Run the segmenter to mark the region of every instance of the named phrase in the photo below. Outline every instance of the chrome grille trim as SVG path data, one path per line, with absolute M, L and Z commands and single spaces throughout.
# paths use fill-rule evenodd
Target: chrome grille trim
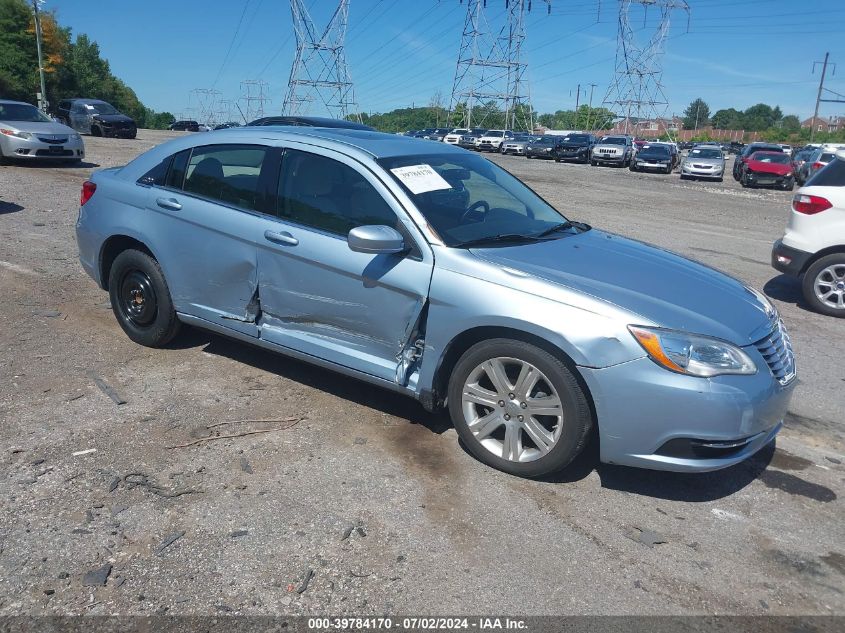
M 790 338 L 782 321 L 779 317 L 772 331 L 768 336 L 755 343 L 755 346 L 763 357 L 775 379 L 782 385 L 786 385 L 795 378 L 796 372 L 793 349 Z

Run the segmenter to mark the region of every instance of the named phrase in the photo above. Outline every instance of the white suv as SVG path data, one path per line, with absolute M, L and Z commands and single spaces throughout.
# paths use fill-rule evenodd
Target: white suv
M 815 311 L 832 316 L 845 317 L 845 149 L 840 149 L 827 165 L 815 173 L 807 183 L 794 196 L 789 221 L 783 238 L 774 243 L 772 254 L 772 266 L 780 271 L 795 276 L 803 276 L 802 291 L 807 302 Z
M 461 136 L 466 135 L 471 135 L 471 131 L 468 129 L 464 129 L 459 128 L 451 130 L 444 138 L 443 141 L 449 144 L 457 145 L 461 139 Z

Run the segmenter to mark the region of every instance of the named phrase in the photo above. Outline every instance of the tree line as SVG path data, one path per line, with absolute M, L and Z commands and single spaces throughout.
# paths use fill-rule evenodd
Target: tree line
M 108 61 L 102 57 L 98 44 L 83 33 L 72 38 L 71 28 L 59 26 L 54 12 L 42 12 L 40 16 L 42 32 L 42 48 L 47 96 L 53 112 L 60 99 L 79 97 L 103 99 L 134 119 L 140 128 L 164 129 L 176 119 L 171 113 L 154 111 L 143 104 L 133 90 L 111 72 Z M 32 103 L 40 90 L 34 16 L 31 6 L 24 0 L 0 0 L 0 98 L 24 101 Z

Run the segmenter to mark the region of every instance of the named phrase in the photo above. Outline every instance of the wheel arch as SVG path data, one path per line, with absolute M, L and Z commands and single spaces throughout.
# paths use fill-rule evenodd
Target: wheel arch
M 823 249 L 813 254 L 804 264 L 799 274 L 804 274 L 813 264 L 823 257 L 834 254 L 845 254 L 845 245 L 835 245 Z
M 145 253 L 158 261 L 149 247 L 141 241 L 133 237 L 123 234 L 110 236 L 104 243 L 100 251 L 99 262 L 100 284 L 103 290 L 108 290 L 108 283 L 110 271 L 114 261 L 120 253 L 132 249 L 138 250 Z
M 453 338 L 448 344 L 441 355 L 435 370 L 432 386 L 434 403 L 442 403 L 448 391 L 448 383 L 451 372 L 462 355 L 475 344 L 484 340 L 502 338 L 529 343 L 549 353 L 561 361 L 573 375 L 584 393 L 589 405 L 591 414 L 597 427 L 598 420 L 592 394 L 587 384 L 573 359 L 562 349 L 537 334 L 505 326 L 478 326 L 462 332 Z

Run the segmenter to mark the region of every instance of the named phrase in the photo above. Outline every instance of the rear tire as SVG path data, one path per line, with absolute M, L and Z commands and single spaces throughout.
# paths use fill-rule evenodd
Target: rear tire
M 593 425 L 593 418 L 587 397 L 573 374 L 559 358 L 540 348 L 524 342 L 505 339 L 492 339 L 478 343 L 465 352 L 452 370 L 448 392 L 449 412 L 459 436 L 469 451 L 482 462 L 502 471 L 522 477 L 539 477 L 562 470 L 585 448 Z M 499 377 L 497 388 L 494 377 L 497 373 Z M 526 378 L 520 386 L 520 376 Z
M 119 324 L 130 339 L 139 344 L 149 347 L 163 347 L 175 337 L 180 327 L 167 284 L 159 264 L 153 257 L 141 251 L 129 249 L 122 252 L 115 258 L 109 273 L 109 294 L 113 311 Z
M 821 258 L 812 264 L 805 273 L 802 280 L 802 290 L 804 298 L 814 311 L 830 316 L 845 318 L 845 303 L 838 307 L 833 306 L 837 301 L 845 302 L 845 290 L 838 288 L 838 283 L 845 283 L 845 253 L 835 253 Z M 833 291 L 826 301 L 817 295 L 817 291 L 824 296 L 826 292 Z
M 102 129 L 98 126 L 92 126 L 91 129 L 91 135 L 95 137 L 102 137 L 103 133 Z

